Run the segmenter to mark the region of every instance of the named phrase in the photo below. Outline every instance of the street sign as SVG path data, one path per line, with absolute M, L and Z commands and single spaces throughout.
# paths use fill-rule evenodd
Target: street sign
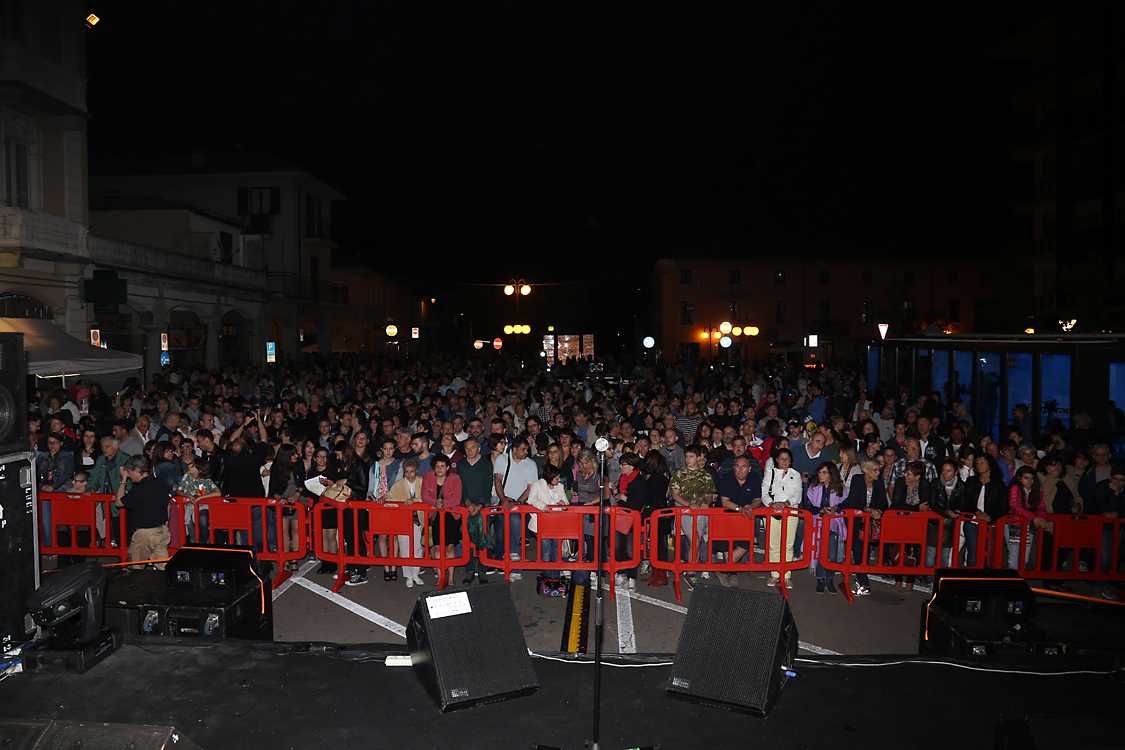
M 169 336 L 167 332 L 161 333 L 161 351 L 167 352 L 169 348 Z
M 161 366 L 166 366 L 170 364 L 170 357 L 169 353 L 165 351 L 161 353 L 160 360 Z
M 268 363 L 276 363 L 276 342 L 269 341 L 271 342 L 266 342 L 266 358 Z
M 90 341 L 91 345 L 100 347 L 101 343 L 100 334 L 100 329 L 92 328 L 90 331 Z
M 502 348 L 503 343 L 501 338 L 497 337 L 493 342 L 494 348 L 498 350 Z
M 398 332 L 397 326 L 391 324 L 386 327 L 385 331 L 387 336 L 393 338 L 397 336 Z
M 411 338 L 414 339 L 418 339 L 419 337 L 419 330 L 421 330 L 417 327 L 413 327 L 412 329 L 411 327 Z

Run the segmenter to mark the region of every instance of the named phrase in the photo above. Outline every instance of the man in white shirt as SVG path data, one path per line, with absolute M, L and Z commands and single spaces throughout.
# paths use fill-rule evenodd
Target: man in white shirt
M 497 459 L 493 468 L 493 479 L 500 507 L 507 511 L 526 502 L 532 484 L 538 480 L 538 469 L 536 463 L 529 456 L 529 448 L 525 439 L 513 443 L 510 451 Z M 511 561 L 521 560 L 519 551 L 524 531 L 525 517 L 521 514 L 511 514 L 509 525 L 509 548 Z M 494 553 L 503 554 L 505 530 L 503 524 L 498 522 L 493 525 L 493 533 L 496 541 Z M 519 580 L 523 577 L 521 571 L 513 570 L 510 575 L 510 580 Z

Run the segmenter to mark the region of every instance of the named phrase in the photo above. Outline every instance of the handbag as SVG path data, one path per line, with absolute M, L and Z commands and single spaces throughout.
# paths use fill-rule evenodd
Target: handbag
M 321 497 L 326 500 L 341 504 L 348 501 L 351 497 L 353 491 L 344 483 L 339 483 L 327 488 L 322 494 Z

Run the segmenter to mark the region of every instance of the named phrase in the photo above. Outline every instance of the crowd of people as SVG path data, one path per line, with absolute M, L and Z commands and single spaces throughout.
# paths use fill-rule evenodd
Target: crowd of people
M 418 565 L 383 566 L 383 581 L 422 586 L 427 558 L 457 555 L 464 529 L 484 560 L 474 555 L 460 577 L 448 569 L 447 584 L 483 582 L 491 560 L 533 555 L 543 562 L 593 560 L 596 516 L 585 514 L 581 540 L 536 542 L 536 513 L 525 511 L 485 518 L 481 509 L 605 504 L 626 507 L 646 517 L 665 507 L 723 508 L 749 516 L 759 507 L 808 510 L 819 537 L 826 523 L 830 561 L 870 562 L 882 512 L 933 511 L 925 545 L 898 545 L 884 562 L 932 566 L 950 564 L 953 555 L 973 566 L 981 524 L 1006 524 L 1008 567 L 1115 566 L 1107 551 L 1067 561 L 1052 550 L 1050 513 L 1082 513 L 1113 519 L 1125 512 L 1125 467 L 1112 465 L 1111 442 L 1097 433 L 1097 420 L 1082 413 L 1069 426 L 1056 419 L 1040 431 L 1022 403 L 995 436 L 977 429 L 965 404 L 936 392 L 914 394 L 874 383 L 844 365 L 811 369 L 770 363 L 715 365 L 684 361 L 609 367 L 593 374 L 580 361 L 561 368 L 524 370 L 516 360 L 432 358 L 403 361 L 337 354 L 264 367 L 167 368 L 145 383 L 133 379 L 113 395 L 89 380 L 33 395 L 28 427 L 41 491 L 113 494 L 110 516 L 125 506 L 132 526 L 127 541 L 100 515 L 94 534 L 104 543 L 129 546 L 129 559 L 139 563 L 168 555 L 168 498 L 267 497 L 276 500 L 281 515 L 280 540 L 275 516 L 262 524 L 262 508 L 254 508 L 254 545 L 303 550 L 297 504 L 316 514 L 324 553 L 414 557 Z M 709 562 L 742 560 L 761 546 L 769 563 L 803 557 L 801 521 L 780 513 L 757 522 L 758 540 L 708 544 L 707 517 L 686 515 L 654 524 L 658 559 L 674 554 L 676 528 L 684 537 L 679 549 L 697 570 L 683 574 L 689 589 L 713 574 L 723 586 L 739 586 L 736 575 L 708 570 Z M 369 513 L 340 505 L 344 501 L 464 508 L 464 514 L 418 513 L 413 535 L 377 535 L 368 553 Z M 637 528 L 607 527 L 603 539 L 607 554 L 639 564 L 618 574 L 617 585 L 635 588 L 641 575 L 650 587 L 668 584 L 666 572 L 630 555 Z M 537 576 L 539 594 L 562 596 L 568 574 L 577 585 L 590 580 L 590 570 L 543 571 Z M 205 501 L 184 518 L 189 538 L 211 540 Z M 816 566 L 816 592 L 837 593 L 837 571 Z M 367 584 L 369 567 L 355 564 L 346 571 L 348 586 Z M 51 545 L 50 501 L 43 501 L 43 542 Z M 790 571 L 776 570 L 767 585 L 793 587 Z M 867 513 L 849 530 L 839 513 L 846 508 Z M 856 596 L 869 593 L 867 577 L 860 572 L 849 585 Z M 1038 533 L 1020 546 L 1020 518 Z M 915 576 L 899 576 L 894 587 L 912 591 Z M 316 572 L 336 576 L 336 564 L 324 559 Z

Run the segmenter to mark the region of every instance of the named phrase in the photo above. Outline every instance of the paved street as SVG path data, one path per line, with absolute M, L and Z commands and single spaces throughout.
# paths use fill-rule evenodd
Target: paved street
M 275 639 L 279 641 L 323 641 L 339 643 L 405 642 L 404 628 L 419 593 L 419 587 L 408 589 L 402 580 L 387 584 L 377 573 L 366 586 L 343 587 L 338 595 L 331 592 L 333 577 L 315 574 L 318 563 L 305 562 L 302 573 L 275 591 L 274 610 Z M 928 597 L 928 587 L 910 594 L 893 593 L 889 582 L 872 581 L 871 595 L 849 604 L 843 595 L 815 594 L 815 579 L 806 571 L 795 572 L 790 599 L 804 653 L 860 655 L 878 653 L 902 654 L 916 653 L 921 606 Z M 671 585 L 652 589 L 641 581 L 635 594 L 619 589 L 616 602 L 604 591 L 605 622 L 604 647 L 607 652 L 674 653 L 692 592 L 683 587 L 683 601 L 677 602 Z M 538 597 L 533 573 L 510 585 L 529 646 L 532 650 L 559 650 L 567 599 Z M 741 588 L 774 592 L 766 586 L 767 574 L 740 574 Z M 433 572 L 423 574 L 427 590 L 435 589 Z M 718 585 L 714 578 L 700 585 Z M 492 575 L 489 580 L 502 581 L 501 575 Z

